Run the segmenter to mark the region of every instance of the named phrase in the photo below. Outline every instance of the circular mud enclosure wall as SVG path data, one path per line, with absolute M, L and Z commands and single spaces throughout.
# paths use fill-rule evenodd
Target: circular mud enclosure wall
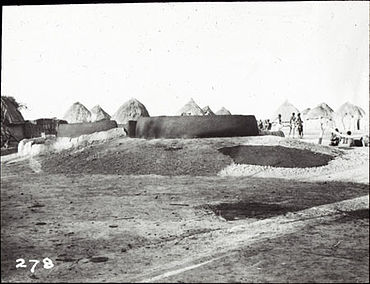
M 332 156 L 307 150 L 298 149 L 279 146 L 236 146 L 232 147 L 225 147 L 218 150 L 223 154 L 230 156 L 236 164 L 247 164 L 264 166 L 268 166 L 290 168 L 298 168 L 315 167 L 327 165 L 333 158 Z
M 91 134 L 97 132 L 110 130 L 110 129 L 118 127 L 116 121 L 112 120 L 100 120 L 102 121 L 83 123 L 60 124 L 57 128 L 57 136 L 60 137 L 72 137 L 70 138 L 77 137 L 82 135 Z
M 136 137 L 141 138 L 199 138 L 222 137 L 249 136 L 257 136 L 259 133 L 256 118 L 252 115 L 215 115 L 213 116 L 171 116 L 149 117 L 140 117 L 137 122 L 136 129 Z

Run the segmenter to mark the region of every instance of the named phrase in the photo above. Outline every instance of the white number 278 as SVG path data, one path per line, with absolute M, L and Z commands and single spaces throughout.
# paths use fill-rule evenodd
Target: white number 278
M 50 258 L 44 258 L 42 261 L 44 265 L 43 268 L 46 269 L 50 269 L 55 266 Z M 20 258 L 16 260 L 16 263 L 18 263 L 16 266 L 16 268 L 27 268 L 27 265 L 25 265 L 25 260 L 22 258 Z M 33 274 L 35 271 L 35 269 L 38 263 L 39 265 L 40 261 L 39 260 L 35 260 L 31 259 L 29 261 L 30 263 L 34 263 L 31 268 L 30 270 Z

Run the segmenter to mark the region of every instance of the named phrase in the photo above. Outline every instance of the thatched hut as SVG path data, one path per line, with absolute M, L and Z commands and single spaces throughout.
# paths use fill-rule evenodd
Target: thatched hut
M 347 130 L 354 131 L 359 130 L 364 127 L 359 126 L 361 125 L 360 121 L 362 120 L 366 121 L 367 117 L 365 111 L 360 107 L 350 103 L 351 102 L 347 102 L 345 103 L 339 107 L 335 113 L 335 117 L 337 124 L 342 126 L 344 131 L 349 131 Z
M 69 123 L 75 123 L 90 122 L 91 120 L 91 114 L 90 112 L 85 106 L 78 102 L 76 102 L 69 108 L 65 114 L 63 119 L 67 121 Z
M 302 111 L 301 112 L 302 119 L 305 119 L 308 113 L 311 109 L 312 108 L 307 108 Z
M 231 112 L 224 107 L 221 108 L 221 109 L 216 112 L 216 115 L 231 115 Z
M 329 128 L 333 128 L 334 126 L 333 120 L 334 110 L 325 103 L 322 103 L 320 104 L 314 108 L 310 109 L 310 111 L 306 114 L 304 118 L 305 120 L 305 130 L 309 129 L 311 131 L 315 131 L 320 130 L 319 135 L 319 144 L 321 144 L 326 129 Z
M 146 108 L 141 102 L 134 98 L 133 98 L 123 104 L 115 113 L 112 117 L 118 124 L 127 124 L 129 120 L 133 120 L 136 121 L 140 117 L 150 117 L 150 116 Z
M 275 112 L 271 118 L 272 122 L 273 121 L 277 119 L 279 114 L 281 114 L 282 123 L 283 122 L 289 122 L 293 112 L 296 116 L 299 112 L 299 111 L 296 107 L 286 100 Z
M 7 141 L 10 142 L 14 141 L 18 142 L 24 138 L 24 125 L 25 121 L 19 109 L 21 106 L 13 97 L 1 96 L 1 145 Z
M 202 109 L 202 110 L 205 116 L 206 115 L 215 115 L 215 114 L 208 105 L 206 106 Z
M 91 121 L 93 122 L 103 120 L 110 120 L 111 116 L 106 112 L 102 109 L 100 105 L 96 105 L 90 110 L 91 116 Z
M 333 119 L 334 110 L 325 103 L 321 103 L 321 104 L 312 109 L 311 108 L 305 116 L 305 119 L 309 120 L 316 119 L 324 118 Z
M 178 115 L 204 115 L 203 109 L 199 107 L 193 99 L 192 97 L 189 102 L 184 105 L 178 112 Z

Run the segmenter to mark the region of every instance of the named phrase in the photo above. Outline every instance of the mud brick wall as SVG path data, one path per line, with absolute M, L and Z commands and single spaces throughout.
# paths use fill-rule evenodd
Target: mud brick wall
M 64 124 L 60 124 L 57 128 L 57 136 L 60 137 L 72 137 L 70 138 L 81 136 L 79 135 L 91 134 L 95 132 L 104 131 L 106 131 L 113 128 L 117 128 L 117 124 L 116 121 L 112 120 L 104 120 L 100 121 L 87 123 L 78 123 Z
M 28 138 L 41 137 L 41 133 L 45 133 L 47 135 L 56 135 L 57 131 L 58 125 L 63 124 L 67 124 L 67 121 L 62 120 L 48 119 L 39 119 L 34 122 L 36 123 L 31 123 L 30 121 L 26 121 L 24 127 L 25 137 Z
M 280 130 L 278 131 L 261 130 L 260 130 L 260 133 L 258 134 L 263 135 L 271 135 L 276 136 L 285 137 L 285 136 L 284 132 Z
M 136 127 L 136 138 L 197 138 L 220 137 L 251 136 L 257 136 L 259 133 L 256 118 L 252 115 L 217 115 L 215 116 L 170 116 L 148 117 L 140 117 L 137 122 Z

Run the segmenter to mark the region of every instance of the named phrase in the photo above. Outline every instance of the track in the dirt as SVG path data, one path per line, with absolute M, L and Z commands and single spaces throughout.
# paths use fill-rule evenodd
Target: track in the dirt
M 264 203 L 254 202 L 238 201 L 240 202 L 226 203 L 222 203 L 215 205 L 207 205 L 215 214 L 224 218 L 228 221 L 250 218 L 263 219 L 285 214 L 286 213 L 296 211 L 297 207 L 292 205 L 286 206 L 281 205 L 273 203 Z
M 351 211 L 345 211 L 345 214 L 360 216 L 360 218 L 364 218 L 364 212 L 369 210 L 363 208 L 368 201 L 367 196 L 361 197 L 311 208 L 301 211 L 296 215 L 289 217 L 284 216 L 269 218 L 248 224 L 237 225 L 232 230 L 228 229 L 228 234 L 214 240 L 212 244 L 213 249 L 203 253 L 198 248 L 198 253 L 191 257 L 184 257 L 185 262 L 175 262 L 167 264 L 142 274 L 133 280 L 139 280 L 142 282 L 149 282 L 160 281 L 168 277 L 175 277 L 180 274 L 190 270 L 195 269 L 219 259 L 239 251 L 244 248 L 253 244 L 295 233 L 308 225 L 320 224 L 324 218 L 328 221 L 335 220 L 342 210 L 341 207 L 348 208 L 348 205 L 362 207 Z M 174 280 L 178 281 L 178 278 L 170 278 L 170 282 Z
M 368 208 L 366 209 L 359 209 L 351 211 L 348 211 L 344 212 L 344 216 L 343 216 L 337 220 L 343 222 L 352 220 L 357 219 L 369 219 L 369 210 Z

